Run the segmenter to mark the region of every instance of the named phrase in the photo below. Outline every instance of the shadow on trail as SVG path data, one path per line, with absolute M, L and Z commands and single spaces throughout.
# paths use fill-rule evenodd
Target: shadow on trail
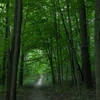
M 18 99 L 19 100 L 50 100 L 49 96 L 45 94 L 48 92 L 46 91 L 41 87 L 39 88 L 35 88 L 31 89 L 33 88 L 29 89 L 25 89 L 23 93 L 21 94 L 19 94 Z

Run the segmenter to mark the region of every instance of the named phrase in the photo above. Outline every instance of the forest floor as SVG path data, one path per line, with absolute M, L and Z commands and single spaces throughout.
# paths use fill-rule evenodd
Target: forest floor
M 41 84 L 40 85 L 41 81 L 40 79 L 38 83 L 37 81 L 37 84 L 32 84 L 28 85 L 30 84 L 24 86 L 23 88 L 19 89 L 18 88 L 17 94 L 18 92 L 17 96 L 17 100 L 96 100 L 95 97 L 95 91 L 94 89 L 88 90 L 87 90 L 84 88 L 82 88 L 82 89 L 78 91 L 78 89 L 74 87 L 69 85 L 70 84 L 63 84 L 65 85 L 58 87 L 60 86 L 54 86 Z M 0 100 L 5 100 L 4 97 L 4 95 L 2 95 L 1 97 L 0 95 Z
M 94 91 L 89 91 L 88 95 L 88 97 L 86 93 L 88 92 L 85 93 L 84 91 L 84 95 L 83 93 L 80 99 L 78 95 L 77 94 L 77 90 L 76 92 L 72 90 L 74 89 L 69 88 L 68 90 L 66 87 L 66 92 L 64 88 L 60 89 L 62 88 L 57 88 L 57 87 L 55 88 L 46 86 L 35 88 L 37 87 L 27 86 L 26 88 L 26 85 L 23 89 L 19 90 L 18 89 L 17 100 L 97 100 L 95 99 L 95 95 Z M 0 96 L 0 100 L 5 100 L 4 97 L 5 96 Z
M 95 91 L 94 89 L 88 90 L 87 90 L 83 88 L 81 89 L 81 93 L 78 93 L 78 90 L 74 87 L 69 86 L 71 87 L 67 86 L 69 85 L 64 85 L 64 88 L 63 86 L 61 87 L 57 86 L 43 85 L 39 86 L 33 85 L 27 85 L 29 86 L 25 86 L 22 90 L 21 89 L 18 95 L 18 100 L 96 100 L 95 97 Z
M 31 86 L 27 86 L 23 87 L 24 88 L 18 90 L 17 99 L 18 100 L 96 100 L 95 98 L 95 94 L 94 90 L 89 90 L 88 94 L 86 90 L 82 91 L 83 92 L 81 96 L 78 95 L 77 91 L 74 90 L 76 89 L 70 88 L 65 88 L 61 87 L 63 88 L 59 87 L 47 86 L 36 87 Z M 0 100 L 5 100 L 3 94 L 1 97 L 0 95 Z

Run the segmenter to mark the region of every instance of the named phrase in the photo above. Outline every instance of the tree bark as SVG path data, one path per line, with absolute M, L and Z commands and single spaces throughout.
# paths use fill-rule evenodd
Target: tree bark
M 96 0 L 96 4 L 95 7 L 96 5 L 95 14 L 95 68 L 96 82 L 96 100 L 100 100 L 100 0 Z
M 89 48 L 88 35 L 87 31 L 86 16 L 86 12 L 84 0 L 80 0 L 80 30 L 81 44 L 81 50 L 82 64 L 82 69 L 84 76 L 84 80 L 85 84 L 87 87 L 91 87 L 92 85 L 92 83 L 90 82 L 92 82 L 91 69 L 90 57 L 89 52 Z
M 10 73 L 12 74 L 9 73 L 10 76 L 11 74 L 10 78 L 11 77 L 10 81 L 7 83 L 11 86 L 8 87 L 9 93 L 10 94 L 7 99 L 8 100 L 16 100 L 16 91 L 17 83 L 16 85 L 17 77 L 18 63 L 19 59 L 20 49 L 20 41 L 21 31 L 22 17 L 22 0 L 15 0 L 15 7 L 14 22 L 14 31 L 12 41 L 12 46 L 10 52 L 10 63 L 8 67 L 9 67 L 9 70 L 10 68 L 12 72 Z
M 24 66 L 24 54 L 22 50 L 21 58 L 21 62 L 19 72 L 19 87 L 22 87 L 23 85 L 23 74 L 24 68 L 23 70 Z
M 48 46 L 47 53 L 49 60 L 51 69 L 52 77 L 52 82 L 55 86 L 56 82 L 56 78 L 54 69 L 53 60 L 53 51 L 52 42 L 52 38 L 51 36 L 51 40 L 50 44 L 51 42 L 50 46 L 48 42 Z
M 2 85 L 5 85 L 6 79 L 6 61 L 7 55 L 6 57 L 6 52 L 4 52 L 3 62 L 2 69 L 2 83 L 1 81 Z
M 7 60 L 9 51 L 8 53 L 8 51 L 9 47 L 6 46 L 8 48 L 4 50 L 3 64 L 2 67 L 3 67 L 2 70 L 3 70 L 2 77 L 2 83 L 4 86 L 6 81 L 7 67 Z M 10 33 L 9 20 L 9 2 L 7 0 L 6 9 L 6 27 L 5 31 L 6 29 L 5 40 L 8 41 L 10 40 L 8 40 Z M 6 45 L 8 45 L 9 42 L 7 44 L 5 42 L 5 46 Z

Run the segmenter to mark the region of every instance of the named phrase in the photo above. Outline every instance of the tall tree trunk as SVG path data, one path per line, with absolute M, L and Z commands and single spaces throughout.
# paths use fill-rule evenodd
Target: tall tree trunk
M 58 30 L 57 19 L 56 13 L 55 11 L 54 18 L 54 22 L 55 32 L 56 38 L 56 42 L 57 48 L 56 46 L 57 54 L 57 66 L 58 78 L 58 82 L 61 86 L 61 81 L 62 83 L 61 78 L 61 68 L 60 61 L 60 57 L 59 53 L 60 51 L 59 38 L 59 34 Z
M 96 0 L 96 4 L 95 15 L 95 67 L 96 69 L 95 68 L 96 80 L 96 100 L 100 100 L 100 0 Z
M 5 46 L 8 48 L 4 50 L 3 64 L 3 66 L 2 64 L 3 68 L 2 81 L 3 86 L 4 85 L 6 81 L 6 76 L 7 72 L 6 74 L 7 69 L 7 65 L 8 51 L 9 47 Z M 9 1 L 7 1 L 6 8 L 6 27 L 5 31 L 6 29 L 5 39 L 6 41 L 10 41 L 8 40 L 10 32 L 9 21 Z M 4 44 L 7 45 L 9 44 Z
M 81 43 L 81 49 L 82 63 L 82 69 L 84 76 L 84 81 L 87 87 L 91 87 L 92 83 L 90 82 L 92 82 L 91 69 L 90 59 L 89 50 L 88 34 L 87 31 L 86 16 L 86 12 L 84 0 L 80 0 L 80 29 Z
M 52 1 L 53 8 L 53 12 L 54 22 L 54 28 L 55 28 L 54 32 L 56 40 L 56 45 L 57 45 L 56 49 L 57 63 L 57 70 L 58 80 L 58 84 L 60 84 L 60 86 L 62 81 L 61 78 L 61 69 L 60 62 L 60 58 L 59 51 L 60 53 L 59 44 L 59 35 L 58 24 L 56 10 L 57 10 L 56 5 L 57 1 L 56 3 L 56 0 Z M 58 19 L 59 19 L 59 18 L 58 17 Z
M 22 17 L 22 0 L 15 0 L 15 11 L 14 26 L 14 32 L 15 38 L 15 42 L 14 46 L 15 44 L 13 57 L 12 66 L 12 77 L 11 86 L 12 84 L 11 89 L 12 89 L 11 92 L 11 100 L 16 100 L 16 92 L 17 82 L 16 84 L 17 78 L 18 64 L 19 57 L 20 51 L 20 41 L 21 31 Z
M 16 100 L 16 91 L 17 83 L 16 85 L 17 77 L 18 63 L 19 59 L 20 49 L 20 41 L 21 31 L 22 17 L 22 0 L 15 0 L 15 8 L 14 23 L 14 32 L 12 40 L 12 45 L 10 53 L 10 63 L 8 67 L 11 68 L 12 73 L 11 74 L 11 78 L 9 82 L 7 83 L 10 85 L 8 89 L 10 93 L 9 99 L 8 97 L 7 100 Z

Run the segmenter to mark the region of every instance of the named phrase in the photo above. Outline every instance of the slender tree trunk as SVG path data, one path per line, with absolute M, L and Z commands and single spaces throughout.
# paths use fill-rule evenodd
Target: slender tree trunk
M 23 72 L 24 68 L 23 70 L 24 66 L 24 54 L 22 50 L 21 58 L 21 62 L 19 72 L 19 87 L 22 87 L 23 85 Z
M 60 63 L 61 75 L 61 80 L 63 83 L 64 77 L 63 78 L 64 75 L 63 70 L 64 72 L 63 68 L 63 64 L 62 57 L 62 52 L 61 43 L 60 46 Z
M 12 83 L 11 89 L 12 87 L 11 96 L 11 100 L 16 100 L 16 92 L 17 82 L 16 84 L 17 78 L 18 64 L 19 57 L 20 51 L 20 41 L 21 31 L 22 17 L 22 0 L 16 0 L 15 3 L 15 11 L 14 26 L 14 30 L 15 40 L 15 44 L 13 45 L 15 45 L 13 57 L 12 66 L 12 78 L 11 85 Z
M 95 68 L 96 82 L 96 100 L 100 100 L 100 0 L 96 0 L 96 4 L 95 15 Z
M 59 45 L 59 32 L 58 27 L 57 18 L 56 9 L 57 11 L 56 4 L 56 0 L 52 1 L 53 8 L 53 12 L 54 22 L 54 28 L 55 28 L 54 32 L 56 40 L 56 46 L 57 44 L 56 51 L 57 55 L 56 53 L 57 59 L 57 72 L 58 80 L 58 84 L 62 85 L 61 84 L 61 70 L 60 66 L 61 68 L 60 63 L 60 59 L 59 50 L 60 52 Z
M 10 50 L 9 48 L 8 53 L 8 63 L 7 67 L 8 65 L 7 72 L 7 89 L 6 96 L 6 100 L 10 100 L 10 94 L 11 86 L 10 82 L 11 82 L 12 71 L 10 57 L 11 59 Z
M 3 66 L 2 71 L 2 85 L 5 85 L 6 79 L 6 51 L 3 58 L 3 63 L 2 68 Z
M 10 61 L 10 51 L 9 42 L 9 38 L 8 40 L 8 46 L 7 53 L 6 57 L 8 57 L 5 59 L 8 59 L 7 64 L 7 68 L 6 66 L 7 70 L 7 89 L 6 96 L 6 100 L 11 100 L 9 99 L 10 95 L 10 87 L 11 73 L 11 68 L 10 64 L 11 66 Z M 9 0 L 7 1 L 6 10 L 7 15 L 6 18 L 6 38 L 8 38 L 10 34 L 9 20 Z
M 57 48 L 56 46 L 57 50 L 57 66 L 58 78 L 58 82 L 61 86 L 61 70 L 60 59 L 59 50 L 60 52 L 59 39 L 59 34 L 58 29 L 57 25 L 58 27 L 57 23 L 56 14 L 53 16 L 55 17 L 54 20 L 55 34 L 56 36 L 56 40 Z M 55 11 L 55 13 L 56 13 L 56 12 Z
M 80 29 L 81 43 L 81 48 L 82 62 L 82 69 L 84 76 L 84 80 L 85 84 L 87 87 L 91 87 L 92 85 L 91 81 L 92 83 L 91 69 L 90 59 L 89 50 L 88 34 L 87 31 L 86 16 L 86 12 L 84 0 L 80 0 Z
M 47 52 L 50 64 L 52 76 L 52 82 L 55 86 L 56 82 L 56 78 L 54 69 L 53 58 L 53 53 L 52 40 L 52 36 L 51 39 L 51 44 L 50 46 L 48 42 L 48 48 Z
M 9 47 L 5 46 L 8 48 L 4 50 L 3 64 L 3 66 L 2 64 L 3 68 L 2 81 L 3 86 L 4 85 L 6 81 L 6 76 L 7 72 L 6 74 L 7 70 L 7 61 L 8 51 Z M 6 27 L 5 31 L 6 29 L 5 39 L 6 41 L 10 41 L 8 40 L 10 32 L 9 23 L 9 1 L 7 1 L 6 8 Z M 4 44 L 7 45 L 9 44 Z

